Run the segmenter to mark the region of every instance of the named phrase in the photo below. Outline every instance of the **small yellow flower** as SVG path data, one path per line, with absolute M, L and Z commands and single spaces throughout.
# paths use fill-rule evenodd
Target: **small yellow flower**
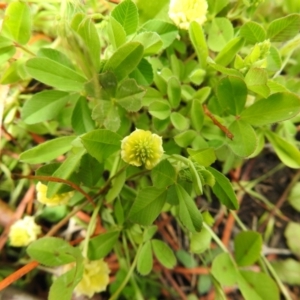
M 132 133 L 123 139 L 121 143 L 121 156 L 124 161 L 131 165 L 138 166 L 145 165 L 146 169 L 151 169 L 157 164 L 158 164 L 163 154 L 162 141 L 161 137 L 148 131 L 137 129 Z
M 206 0 L 171 0 L 169 10 L 169 17 L 179 28 L 184 29 L 188 29 L 191 22 L 194 21 L 198 22 L 201 26 L 206 20 L 206 14 L 208 9 L 208 5 Z
M 34 220 L 34 217 L 29 216 L 25 216 L 24 218 L 17 221 L 10 227 L 9 236 L 8 234 L 10 241 L 10 245 L 16 247 L 22 247 L 27 246 L 32 242 L 36 240 L 38 235 L 41 234 L 41 226 L 37 225 Z
M 49 198 L 46 197 L 47 193 L 48 187 L 40 182 L 39 181 L 36 187 L 37 193 L 37 200 L 43 204 L 47 205 L 48 206 L 55 206 L 65 204 L 67 204 L 72 196 L 73 196 L 74 192 L 70 192 L 54 195 L 53 197 Z
M 109 276 L 110 270 L 107 263 L 101 259 L 102 260 L 98 260 L 90 261 L 85 258 L 84 265 L 84 271 L 82 279 L 79 283 L 75 288 L 74 292 L 79 296 L 81 295 L 85 295 L 91 298 L 95 293 L 105 291 L 107 286 L 109 282 Z

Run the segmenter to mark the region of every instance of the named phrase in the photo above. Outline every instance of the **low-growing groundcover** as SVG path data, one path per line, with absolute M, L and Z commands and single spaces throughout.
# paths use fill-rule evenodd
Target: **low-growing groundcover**
M 103 299 L 238 299 L 254 300 L 299 299 L 300 250 L 299 199 L 300 156 L 297 138 L 300 107 L 300 2 L 292 0 L 172 0 L 148 1 L 144 0 L 104 1 L 35 1 L 7 1 L 1 4 L 2 28 L 0 34 L 2 140 L 0 196 L 1 253 L 0 288 L 4 293 L 13 285 L 17 290 L 34 294 L 42 298 L 66 300 L 79 297 Z

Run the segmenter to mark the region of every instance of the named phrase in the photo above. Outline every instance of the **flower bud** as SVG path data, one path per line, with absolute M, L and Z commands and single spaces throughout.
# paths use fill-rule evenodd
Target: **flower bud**
M 29 216 L 25 216 L 24 218 L 17 221 L 10 227 L 9 236 L 8 234 L 10 241 L 10 245 L 14 247 L 22 247 L 27 246 L 32 242 L 36 240 L 38 235 L 41 234 L 41 226 L 37 225 L 34 220 L 34 217 Z
M 49 198 L 46 196 L 47 194 L 48 187 L 40 182 L 39 181 L 36 187 L 37 193 L 37 200 L 43 204 L 47 205 L 48 206 L 55 206 L 65 204 L 67 204 L 72 196 L 73 196 L 74 192 L 70 192 L 59 194 L 57 194 Z
M 162 141 L 161 137 L 148 131 L 137 129 L 135 131 L 121 141 L 121 156 L 124 161 L 131 165 L 138 166 L 145 165 L 145 169 L 151 169 L 159 163 L 163 154 Z
M 107 263 L 101 259 L 102 260 L 98 260 L 90 261 L 87 259 L 84 260 L 84 269 L 83 276 L 81 280 L 75 288 L 74 292 L 79 296 L 81 295 L 85 295 L 91 298 L 95 293 L 105 291 L 107 286 L 109 282 L 109 276 L 110 270 Z
M 201 26 L 206 20 L 206 14 L 208 9 L 208 5 L 206 0 L 171 0 L 169 9 L 169 13 L 168 13 L 170 18 L 179 28 L 188 30 L 189 26 L 192 21 L 197 21 Z

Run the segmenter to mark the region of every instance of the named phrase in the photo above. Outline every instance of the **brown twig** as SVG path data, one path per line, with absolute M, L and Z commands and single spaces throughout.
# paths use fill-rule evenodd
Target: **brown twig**
M 93 200 L 92 197 L 77 185 L 74 183 L 68 180 L 62 179 L 57 177 L 47 176 L 27 175 L 16 174 L 12 174 L 12 179 L 18 179 L 22 178 L 38 180 L 43 181 L 48 181 L 52 182 L 63 183 L 68 185 L 79 192 L 83 195 L 84 195 L 87 200 L 92 204 L 95 209 L 96 205 Z
M 163 272 L 167 279 L 176 291 L 180 297 L 180 299 L 185 300 L 187 300 L 187 298 L 183 291 L 182 291 L 180 287 L 177 283 L 173 278 L 169 271 L 170 270 L 168 270 L 164 268 L 163 267 Z
M 234 136 L 228 129 L 228 128 L 220 123 L 216 118 L 209 110 L 205 104 L 203 106 L 204 112 L 213 122 L 216 126 L 220 128 L 220 130 L 222 130 L 229 139 L 233 140 Z
M 279 210 L 286 200 L 291 190 L 298 181 L 300 177 L 300 170 L 297 171 L 297 172 L 290 183 L 289 184 L 280 197 L 275 206 L 270 212 L 266 219 L 263 223 L 259 228 L 259 232 L 260 231 L 264 230 L 269 220 L 276 214 L 277 210 Z
M 35 261 L 32 261 L 30 262 L 19 269 L 13 273 L 8 276 L 0 282 L 0 291 L 4 289 L 11 284 L 20 278 L 34 269 L 39 265 L 39 262 Z

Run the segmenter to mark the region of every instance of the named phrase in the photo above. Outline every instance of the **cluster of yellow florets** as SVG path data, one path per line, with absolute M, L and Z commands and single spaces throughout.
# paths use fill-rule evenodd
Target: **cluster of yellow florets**
M 25 216 L 24 218 L 17 221 L 10 227 L 9 235 L 10 245 L 14 247 L 23 247 L 27 246 L 32 242 L 36 240 L 38 235 L 41 234 L 41 226 L 37 225 L 34 220 L 34 217 L 30 216 Z
M 144 165 L 146 169 L 152 169 L 160 161 L 163 154 L 162 139 L 161 137 L 148 131 L 137 129 L 132 133 L 123 139 L 121 145 L 121 156 L 123 160 L 129 164 L 136 166 L 140 166 Z
M 98 260 L 90 261 L 87 259 L 85 259 L 84 264 L 84 271 L 82 279 L 79 283 L 75 288 L 74 292 L 79 296 L 81 295 L 85 295 L 91 298 L 95 293 L 105 291 L 107 286 L 109 282 L 109 276 L 110 270 L 107 263 L 101 259 L 102 260 Z
M 36 187 L 37 193 L 37 200 L 43 204 L 47 205 L 48 206 L 55 206 L 65 204 L 67 204 L 72 196 L 73 196 L 74 192 L 70 192 L 54 195 L 53 197 L 49 198 L 46 196 L 47 194 L 48 187 L 40 182 L 39 181 Z
M 194 21 L 198 22 L 201 26 L 206 20 L 206 14 L 208 9 L 208 5 L 206 0 L 171 0 L 169 10 L 169 17 L 179 28 L 184 29 L 188 29 L 191 22 Z

